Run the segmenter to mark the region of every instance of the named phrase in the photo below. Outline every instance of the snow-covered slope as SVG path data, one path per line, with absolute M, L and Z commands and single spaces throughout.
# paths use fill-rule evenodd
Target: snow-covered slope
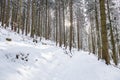
M 37 43 L 33 43 L 31 38 L 20 35 L 9 30 L 10 29 L 7 30 L 0 28 L 0 80 L 120 80 L 120 69 L 114 67 L 109 65 L 109 66 L 106 65 L 102 62 L 97 60 L 97 58 L 93 55 L 92 54 L 90 55 L 86 52 L 73 50 L 73 57 L 69 57 L 68 54 L 64 54 L 67 52 L 64 49 L 57 47 L 52 42 L 43 40 L 42 42 Z M 6 41 L 6 38 L 10 38 L 13 40 L 11 41 Z

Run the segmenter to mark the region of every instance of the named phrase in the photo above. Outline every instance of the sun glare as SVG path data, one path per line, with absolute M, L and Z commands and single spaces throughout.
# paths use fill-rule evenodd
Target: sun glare
M 65 21 L 65 25 L 66 27 L 70 27 L 70 21 L 66 20 Z

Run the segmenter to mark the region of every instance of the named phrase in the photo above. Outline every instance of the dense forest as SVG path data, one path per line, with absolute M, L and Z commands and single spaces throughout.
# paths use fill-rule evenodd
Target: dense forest
M 118 65 L 120 58 L 120 0 L 0 0 L 0 22 L 2 23 L 2 27 L 5 28 L 10 28 L 17 33 L 32 37 L 32 38 L 41 40 L 41 39 L 45 38 L 47 40 L 51 40 L 55 42 L 56 42 L 56 46 L 63 47 L 71 52 L 73 48 L 75 48 L 79 50 L 77 51 L 82 50 L 87 51 L 94 54 L 98 57 L 98 60 L 102 60 L 101 59 L 105 60 L 105 64 L 110 64 L 111 61 L 113 61 L 115 65 Z

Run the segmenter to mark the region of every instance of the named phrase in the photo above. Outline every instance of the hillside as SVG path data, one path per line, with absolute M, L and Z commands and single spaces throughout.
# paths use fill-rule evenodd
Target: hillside
M 117 68 L 110 65 L 108 66 L 103 62 L 102 61 L 98 61 L 96 56 L 92 55 L 93 54 L 88 54 L 88 52 L 80 51 L 78 52 L 77 50 L 73 49 L 72 52 L 72 57 L 68 56 L 69 52 L 63 48 L 56 47 L 54 43 L 54 42 L 44 40 L 44 38 L 41 42 L 35 43 L 32 41 L 33 39 L 29 37 L 23 36 L 14 32 L 13 32 L 9 29 L 5 30 L 5 29 L 0 28 L 0 80 L 120 80 L 120 69 Z M 6 38 L 10 38 L 11 40 L 12 41 L 7 41 Z

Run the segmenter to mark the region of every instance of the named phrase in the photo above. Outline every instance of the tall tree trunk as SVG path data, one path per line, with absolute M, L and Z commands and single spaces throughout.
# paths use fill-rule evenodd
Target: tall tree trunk
M 61 23 L 61 3 L 60 5 L 61 1 L 62 0 L 59 0 L 59 45 L 61 48 L 62 44 L 62 37 L 61 32 L 62 28 Z
M 64 38 L 63 36 L 64 40 L 64 47 L 66 47 L 66 32 L 65 28 L 66 30 L 65 25 L 65 13 L 64 9 L 65 5 L 64 0 L 62 1 L 63 11 L 63 32 Z
M 3 10 L 2 5 L 3 5 L 2 2 L 4 0 L 1 0 L 0 3 L 0 21 L 2 21 L 2 8 Z
M 109 0 L 107 0 L 107 4 L 108 14 L 108 18 L 110 26 L 110 30 L 111 40 L 112 49 L 113 55 L 113 60 L 116 66 L 118 64 L 118 60 L 116 50 L 115 46 L 115 42 L 113 32 L 111 20 L 111 19 L 110 15 L 111 17 L 110 13 L 109 2 Z
M 34 30 L 35 26 L 35 0 L 32 0 L 32 19 L 31 32 L 31 37 L 35 38 L 34 37 L 35 29 Z
M 5 24 L 6 24 L 5 28 L 9 26 L 9 22 L 10 14 L 10 0 L 7 0 L 7 4 L 6 13 L 6 19 Z
M 50 9 L 48 9 L 48 14 L 49 12 L 48 17 L 48 32 L 47 30 L 48 34 L 46 35 L 48 35 L 48 39 L 50 39 L 51 35 L 51 27 L 50 23 L 51 19 L 50 14 Z M 49 7 L 49 6 L 48 5 L 48 7 Z
M 73 7 L 72 9 L 73 5 L 73 0 L 70 0 L 70 4 L 69 2 L 70 6 L 70 30 L 69 39 L 70 37 L 69 42 L 69 49 L 71 52 L 72 46 L 72 44 L 73 40 L 72 42 L 73 38 Z
M 96 26 L 96 31 L 97 39 L 97 43 L 98 53 L 97 51 L 98 55 L 98 61 L 101 57 L 101 45 L 100 44 L 101 40 L 100 39 L 99 28 L 98 15 L 97 4 L 97 0 L 95 0 L 95 14 Z
M 77 14 L 77 39 L 78 51 L 80 50 L 80 36 L 79 33 L 80 35 L 79 31 L 80 32 L 79 28 L 80 30 L 79 25 L 79 18 Z
M 55 8 L 56 8 L 55 12 L 56 16 L 56 46 L 58 42 L 58 1 L 56 0 L 56 4 Z
M 2 6 L 3 10 L 2 11 L 2 25 L 3 27 L 5 23 L 5 19 L 6 7 L 6 0 L 2 0 L 3 5 Z
M 25 6 L 23 9 L 22 22 L 22 34 L 24 34 L 25 24 L 26 17 L 25 19 L 26 16 L 25 14 L 26 10 L 25 12 Z
M 107 34 L 106 23 L 106 19 L 105 6 L 105 0 L 101 0 L 99 1 L 100 3 L 100 9 L 101 23 L 101 28 L 102 42 L 102 57 L 106 62 L 106 64 L 110 64 L 110 59 L 108 51 L 108 45 Z
M 48 0 L 46 0 L 46 17 L 45 30 L 45 39 L 48 39 Z
M 30 25 L 30 0 L 27 0 L 27 5 L 28 3 L 27 8 L 27 13 L 26 24 L 26 28 L 25 31 L 26 29 L 25 34 L 26 36 L 28 34 L 30 30 L 29 31 Z

